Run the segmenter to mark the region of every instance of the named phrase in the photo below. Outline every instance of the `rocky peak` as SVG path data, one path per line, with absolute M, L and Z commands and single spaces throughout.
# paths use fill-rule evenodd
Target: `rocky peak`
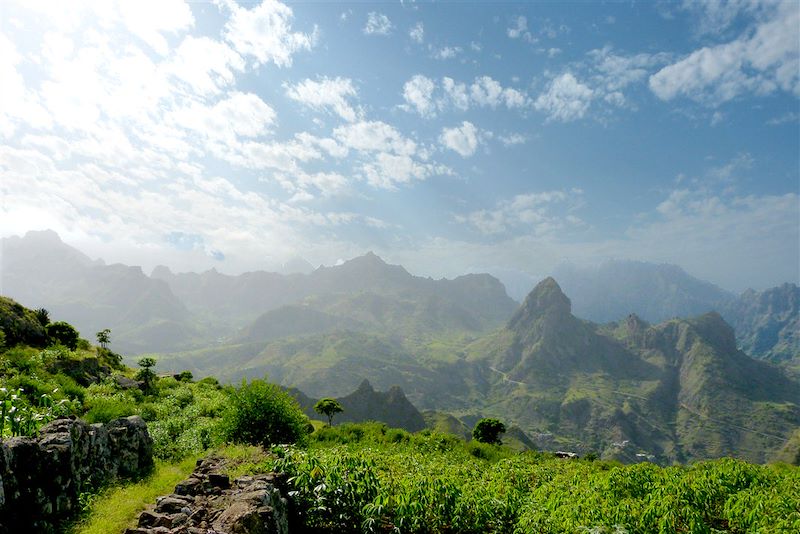
M 718 312 L 710 312 L 690 320 L 690 323 L 703 339 L 707 340 L 711 345 L 725 352 L 735 352 L 737 348 L 734 330 L 722 317 Z
M 642 320 L 639 316 L 632 312 L 624 321 L 624 325 L 626 329 L 629 333 L 639 333 L 646 329 L 649 325 L 646 321 Z
M 522 325 L 531 323 L 542 317 L 568 317 L 571 313 L 571 303 L 569 299 L 562 291 L 559 285 L 551 276 L 540 282 L 528 295 L 521 306 L 510 320 L 509 327 L 513 329 Z
M 365 378 L 362 381 L 359 385 L 356 391 L 356 393 L 371 393 L 375 392 L 374 388 L 372 386 L 369 381 Z
M 158 265 L 152 270 L 150 277 L 156 279 L 169 279 L 173 274 L 169 268 L 169 267 L 162 265 Z

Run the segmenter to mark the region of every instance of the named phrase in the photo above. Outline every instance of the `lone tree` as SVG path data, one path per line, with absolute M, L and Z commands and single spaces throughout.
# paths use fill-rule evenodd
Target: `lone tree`
M 329 422 L 329 426 L 332 426 L 332 419 L 335 414 L 343 412 L 343 408 L 337 400 L 330 398 L 322 398 L 315 404 L 314 409 L 318 414 L 327 416 Z
M 136 379 L 142 381 L 142 388 L 145 393 L 149 393 L 153 392 L 156 378 L 156 374 L 151 368 L 155 366 L 156 360 L 151 357 L 143 357 L 138 361 L 138 365 L 142 368 L 137 372 Z
M 473 430 L 472 435 L 475 440 L 484 443 L 501 445 L 500 435 L 506 431 L 505 425 L 497 419 L 493 418 L 483 418 L 477 422 Z
M 102 348 L 106 349 L 110 342 L 110 338 L 111 330 L 107 328 L 96 333 L 97 340 Z

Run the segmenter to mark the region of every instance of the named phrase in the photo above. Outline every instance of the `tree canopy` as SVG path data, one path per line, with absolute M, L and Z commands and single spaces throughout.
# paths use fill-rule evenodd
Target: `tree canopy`
M 332 419 L 335 414 L 343 412 L 343 408 L 339 402 L 332 398 L 322 398 L 314 405 L 314 410 L 321 415 L 328 416 L 329 426 L 332 426 Z
M 474 439 L 480 442 L 490 444 L 501 444 L 500 435 L 506 431 L 505 425 L 497 419 L 493 418 L 483 418 L 477 422 L 472 433 Z

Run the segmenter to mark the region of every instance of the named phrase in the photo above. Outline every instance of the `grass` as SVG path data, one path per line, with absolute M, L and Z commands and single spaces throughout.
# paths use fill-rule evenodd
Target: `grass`
M 157 462 L 154 472 L 146 478 L 139 481 L 111 487 L 98 495 L 91 505 L 90 514 L 86 519 L 75 524 L 68 530 L 68 534 L 107 534 L 124 532 L 127 527 L 134 527 L 139 513 L 155 501 L 156 497 L 171 493 L 175 485 L 191 473 L 199 456 L 191 456 L 177 463 Z

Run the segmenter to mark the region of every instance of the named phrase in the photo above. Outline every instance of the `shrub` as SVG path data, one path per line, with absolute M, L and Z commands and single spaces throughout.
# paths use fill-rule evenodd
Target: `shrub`
M 89 409 L 84 418 L 90 423 L 106 423 L 117 418 L 133 415 L 137 412 L 135 404 L 126 398 L 117 395 L 109 397 L 97 397 L 91 398 L 86 402 Z
M 249 383 L 244 380 L 240 388 L 232 392 L 228 407 L 223 416 L 223 423 L 227 439 L 233 442 L 265 446 L 298 442 L 305 442 L 307 438 L 307 418 L 302 412 L 296 400 L 276 385 L 260 380 L 254 380 Z
M 505 425 L 497 419 L 491 418 L 485 418 L 478 421 L 472 432 L 473 438 L 481 443 L 494 444 L 501 444 L 500 435 L 506 431 Z
M 47 334 L 51 341 L 63 344 L 71 350 L 75 350 L 78 348 L 79 334 L 77 330 L 73 326 L 66 322 L 62 321 L 57 321 L 57 322 L 49 324 L 45 327 Z

